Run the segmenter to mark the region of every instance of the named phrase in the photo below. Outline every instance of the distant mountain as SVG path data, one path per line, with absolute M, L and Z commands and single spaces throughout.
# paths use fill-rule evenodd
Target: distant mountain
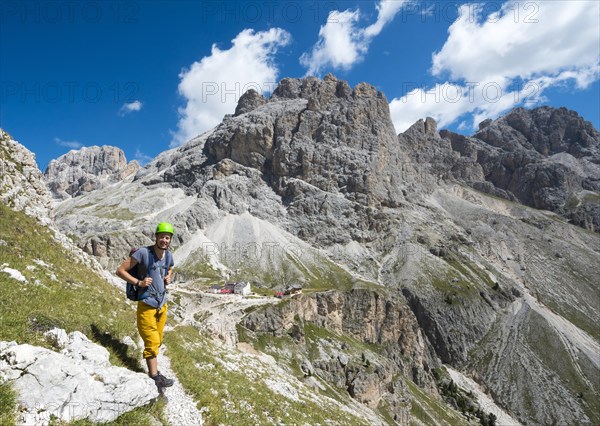
M 354 88 L 330 75 L 324 78 L 284 79 L 268 99 L 251 90 L 241 97 L 234 115 L 227 115 L 219 126 L 179 147 L 163 153 L 131 177 L 56 203 L 56 224 L 111 270 L 133 246 L 150 243 L 155 222 L 165 220 L 175 223 L 174 254 L 181 288 L 172 304 L 178 321 L 212 332 L 227 345 L 248 344 L 317 389 L 360 403 L 367 424 L 402 423 L 408 416 L 425 424 L 489 423 L 493 412 L 506 424 L 599 424 L 600 326 L 600 234 L 598 230 L 598 131 L 574 112 L 559 108 L 517 109 L 494 121 L 485 121 L 472 137 L 438 130 L 434 119 L 420 120 L 399 136 L 394 132 L 385 95 L 363 82 Z M 215 320 L 215 308 L 199 290 L 227 279 L 248 281 L 264 295 L 301 283 L 306 293 L 286 302 L 230 308 L 226 327 Z M 487 392 L 486 398 L 458 385 Z M 445 407 L 436 414 L 432 401 Z
M 594 231 L 600 231 L 600 139 L 600 132 L 574 112 L 563 108 L 540 107 L 532 110 L 518 108 L 495 121 L 487 120 L 481 123 L 479 132 L 469 138 L 446 131 L 441 131 L 441 136 L 450 139 L 454 151 L 474 160 L 480 165 L 485 180 L 471 180 L 470 184 L 476 188 L 507 196 L 531 207 L 557 212 L 575 224 Z
M 48 186 L 54 197 L 60 200 L 78 196 L 122 180 L 133 175 L 141 168 L 136 160 L 128 163 L 122 150 L 111 146 L 92 146 L 70 151 L 57 159 L 51 161 L 44 173 L 44 177 Z

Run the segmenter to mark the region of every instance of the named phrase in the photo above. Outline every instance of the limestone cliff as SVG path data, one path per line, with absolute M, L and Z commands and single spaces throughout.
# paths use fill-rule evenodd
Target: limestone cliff
M 54 197 L 60 200 L 78 196 L 106 186 L 124 179 L 135 174 L 141 168 L 137 161 L 127 163 L 123 150 L 110 146 L 93 146 L 70 151 L 57 159 L 50 162 L 44 174 L 45 180 Z

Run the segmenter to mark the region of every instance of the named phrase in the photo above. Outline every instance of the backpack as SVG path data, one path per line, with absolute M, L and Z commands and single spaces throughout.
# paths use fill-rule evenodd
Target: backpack
M 154 261 L 154 255 L 150 251 L 152 250 L 152 246 L 147 247 L 148 252 L 149 251 L 149 265 L 146 265 L 139 262 L 133 267 L 126 272 L 135 277 L 139 280 L 143 279 L 146 275 L 147 270 L 152 268 Z M 146 291 L 146 289 L 142 289 L 126 281 L 126 298 L 133 301 L 139 301 L 144 299 L 149 296 Z M 165 260 L 167 267 L 171 264 L 171 253 L 167 250 L 165 254 L 166 258 Z M 129 254 L 130 257 L 141 248 L 132 248 Z

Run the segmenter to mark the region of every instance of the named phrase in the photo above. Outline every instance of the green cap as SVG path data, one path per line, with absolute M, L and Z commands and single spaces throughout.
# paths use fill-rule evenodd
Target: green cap
M 157 225 L 156 229 L 155 234 L 162 233 L 169 233 L 174 236 L 174 230 L 173 225 L 167 222 L 162 222 Z

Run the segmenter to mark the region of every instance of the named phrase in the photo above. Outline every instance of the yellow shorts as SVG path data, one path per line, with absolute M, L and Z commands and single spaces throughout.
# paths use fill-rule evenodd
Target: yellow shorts
M 149 358 L 158 356 L 160 344 L 162 344 L 163 332 L 167 317 L 167 306 L 166 304 L 159 310 L 142 302 L 138 302 L 137 311 L 137 324 L 138 330 L 144 342 L 144 346 L 143 358 Z

